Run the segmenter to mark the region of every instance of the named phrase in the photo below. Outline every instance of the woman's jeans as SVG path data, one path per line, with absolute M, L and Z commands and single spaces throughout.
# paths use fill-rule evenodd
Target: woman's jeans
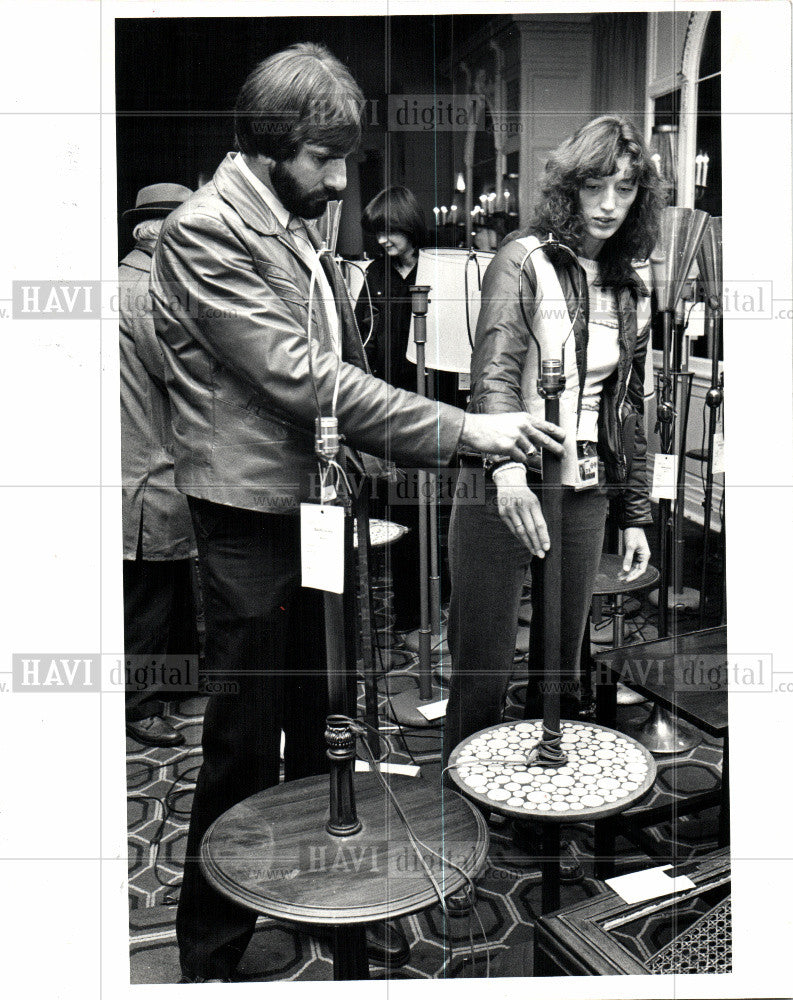
M 529 688 L 526 701 L 527 718 L 537 714 L 542 676 L 543 644 L 542 559 L 532 559 L 529 550 L 514 537 L 499 517 L 495 484 L 486 483 L 484 503 L 481 498 L 481 470 L 462 467 L 450 524 L 449 547 L 451 594 L 448 633 L 452 662 L 451 684 L 444 731 L 444 762 L 463 739 L 500 721 L 507 687 L 513 669 L 522 586 L 530 563 L 532 576 L 532 616 L 529 657 Z M 580 700 L 579 657 L 603 544 L 608 501 L 605 489 L 597 487 L 579 492 L 564 486 L 562 503 L 561 692 L 562 715 L 572 713 Z M 541 484 L 530 479 L 529 486 L 541 498 Z M 479 478 L 480 498 L 471 500 L 475 493 L 474 476 Z

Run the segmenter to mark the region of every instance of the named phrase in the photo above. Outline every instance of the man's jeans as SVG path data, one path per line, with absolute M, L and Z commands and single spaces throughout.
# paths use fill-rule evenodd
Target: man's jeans
M 522 588 L 530 561 L 532 577 L 532 617 L 529 658 L 529 689 L 526 702 L 528 718 L 536 714 L 542 670 L 542 559 L 531 559 L 529 550 L 511 534 L 498 515 L 495 485 L 487 483 L 484 503 L 455 502 L 450 525 L 449 556 L 452 583 L 448 632 L 452 663 L 452 675 L 444 732 L 444 762 L 463 739 L 500 721 L 506 690 L 513 668 Z M 563 713 L 572 711 L 579 698 L 579 656 L 603 544 L 608 498 L 603 487 L 580 491 L 564 487 L 562 505 L 562 558 L 561 697 Z M 456 495 L 466 496 L 466 482 L 474 470 L 462 468 Z M 540 483 L 530 480 L 530 488 L 540 495 Z M 476 495 L 469 483 L 468 496 Z
M 198 859 L 202 836 L 214 820 L 244 798 L 278 783 L 281 730 L 285 733 L 285 780 L 292 780 L 327 771 L 324 734 L 328 705 L 322 593 L 301 588 L 299 517 L 259 513 L 189 497 L 197 544 L 206 618 L 206 661 L 213 681 L 234 685 L 235 691 L 211 696 L 204 715 L 203 760 L 194 795 L 176 924 L 183 975 L 196 979 L 229 977 L 245 950 L 255 927 L 256 914 L 226 899 L 206 883 Z

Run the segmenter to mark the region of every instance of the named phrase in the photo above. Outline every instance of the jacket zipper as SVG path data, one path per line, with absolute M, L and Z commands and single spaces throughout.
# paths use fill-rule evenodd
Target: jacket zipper
M 628 368 L 627 377 L 622 378 L 617 400 L 617 425 L 619 450 L 617 455 L 622 482 L 627 479 L 627 460 L 625 455 L 624 432 L 624 419 L 622 409 L 627 393 L 628 382 L 630 375 L 630 368 Z M 622 306 L 622 291 L 618 299 L 615 293 L 617 310 L 618 328 L 621 356 L 621 361 L 624 365 L 627 359 L 627 341 L 625 336 Z
M 580 420 L 587 367 L 588 355 L 589 313 L 589 304 L 588 283 L 586 273 L 577 261 L 575 265 L 578 270 L 578 287 L 582 290 L 584 321 L 584 341 L 582 345 L 583 355 L 583 366 L 584 378 L 581 377 L 581 369 L 578 370 L 579 386 L 577 405 L 577 427 Z M 573 337 L 575 349 L 575 330 Z

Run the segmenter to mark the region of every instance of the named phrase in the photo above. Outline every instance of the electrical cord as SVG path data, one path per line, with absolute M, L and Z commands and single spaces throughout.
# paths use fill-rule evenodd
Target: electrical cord
M 344 258 L 339 259 L 347 266 L 353 267 L 360 271 L 363 279 L 363 287 L 365 288 L 367 296 L 369 317 L 369 329 L 366 337 L 363 341 L 363 346 L 366 347 L 372 335 L 374 326 L 374 313 L 370 287 L 367 275 L 367 269 L 358 264 L 356 261 L 348 260 Z
M 576 269 L 580 267 L 577 256 L 570 248 L 556 240 L 550 233 L 546 240 L 526 252 L 519 267 L 518 296 L 521 314 L 528 331 L 537 346 L 538 356 L 538 375 L 542 368 L 542 349 L 526 313 L 523 292 L 523 283 L 525 263 L 539 250 L 545 250 L 551 247 L 564 251 L 574 262 Z M 567 335 L 561 345 L 562 372 L 564 372 L 564 353 L 566 344 L 572 334 L 581 312 L 581 287 L 578 281 L 579 276 L 576 270 L 573 283 L 576 300 L 576 310 Z
M 313 363 L 312 348 L 312 321 L 316 281 L 316 271 L 312 266 L 309 287 L 307 326 L 307 340 L 309 372 L 318 416 L 323 417 L 322 407 L 319 399 Z M 336 368 L 330 415 L 335 418 L 336 413 L 341 371 L 341 354 L 340 349 L 336 354 Z M 317 251 L 318 265 L 320 267 L 319 258 L 324 253 L 331 253 L 327 247 L 322 247 Z
M 383 758 L 376 760 L 366 737 L 366 730 L 376 733 L 375 729 L 367 723 L 341 716 L 359 737 L 370 764 L 405 828 L 410 843 L 438 897 L 441 908 L 447 922 L 450 918 L 442 891 L 421 853 L 420 848 L 435 857 L 445 865 L 457 871 L 465 881 L 471 903 L 471 913 L 476 912 L 473 903 L 476 893 L 474 882 L 466 871 L 454 862 L 432 848 L 417 837 L 397 798 L 386 781 L 379 767 Z M 477 919 L 484 939 L 486 950 L 486 974 L 488 978 L 490 973 L 489 946 L 483 926 L 477 914 Z M 448 938 L 449 964 L 453 959 L 453 944 Z M 472 966 L 475 962 L 473 947 L 471 953 Z M 469 926 L 469 938 L 471 934 Z
M 398 730 L 402 744 L 413 765 L 419 766 L 413 755 L 407 742 L 404 730 L 396 715 L 387 683 L 385 689 L 386 698 L 391 716 Z M 377 633 L 377 630 L 373 630 L 376 649 L 380 666 L 380 670 L 381 676 L 386 677 L 386 672 L 383 657 L 383 652 L 380 643 L 380 637 Z
M 190 776 L 191 772 L 196 772 L 201 766 L 197 763 L 193 768 L 189 768 L 186 772 L 174 778 L 165 794 L 162 798 L 156 796 L 137 794 L 128 795 L 128 801 L 153 801 L 162 807 L 162 815 L 157 829 L 149 842 L 150 847 L 154 847 L 154 856 L 152 870 L 155 878 L 159 885 L 170 890 L 178 889 L 182 881 L 181 877 L 177 875 L 177 881 L 164 881 L 159 870 L 161 845 L 166 826 L 173 816 L 189 817 L 189 810 L 179 810 L 171 800 L 178 790 L 181 793 L 195 788 L 197 774 Z M 176 766 L 193 756 L 191 749 L 173 760 L 168 762 L 168 766 Z M 176 901 L 169 892 L 163 899 L 164 905 L 175 905 Z
M 481 292 L 481 271 L 475 250 L 470 249 L 467 256 L 464 271 L 465 308 L 467 333 L 470 346 L 473 352 L 474 346 L 474 341 L 471 330 L 470 313 L 468 273 L 469 264 L 473 261 L 476 264 L 478 291 Z

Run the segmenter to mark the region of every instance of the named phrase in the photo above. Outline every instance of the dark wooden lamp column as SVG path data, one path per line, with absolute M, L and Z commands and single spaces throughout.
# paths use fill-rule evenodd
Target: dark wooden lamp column
M 437 788 L 421 780 L 390 775 L 385 788 L 375 773 L 354 775 L 356 728 L 349 717 L 355 710 L 347 707 L 355 679 L 355 665 L 350 663 L 349 606 L 343 595 L 325 594 L 329 700 L 331 711 L 325 735 L 331 773 L 280 784 L 256 794 L 228 810 L 209 828 L 201 843 L 201 864 L 208 882 L 231 900 L 258 913 L 295 922 L 322 925 L 332 932 L 335 980 L 369 979 L 365 925 L 427 909 L 437 901 L 436 889 L 420 865 L 405 863 L 413 850 L 404 825 L 386 789 L 396 797 L 416 837 L 442 856 L 453 843 L 455 869 L 429 856 L 427 860 L 445 896 L 452 894 L 477 875 L 486 860 L 489 838 L 482 815 L 456 792 L 443 788 L 439 802 Z M 334 418 L 317 419 L 317 451 L 323 458 L 333 457 L 339 440 Z M 347 570 L 352 566 L 352 532 L 348 523 L 345 548 Z M 345 593 L 351 587 L 350 572 L 345 573 Z

